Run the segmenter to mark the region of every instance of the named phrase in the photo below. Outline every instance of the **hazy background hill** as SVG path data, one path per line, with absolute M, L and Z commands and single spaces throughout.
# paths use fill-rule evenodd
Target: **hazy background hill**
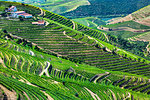
M 128 21 L 132 20 L 141 24 L 142 24 L 150 26 L 150 5 L 145 7 L 141 9 L 140 9 L 135 12 L 133 12 L 133 13 L 128 15 L 128 16 L 121 18 L 117 18 L 110 21 L 110 24 L 114 24 L 115 23 Z
M 29 4 L 40 7 L 47 10 L 51 11 L 55 13 L 60 14 L 71 11 L 82 5 L 87 5 L 91 4 L 87 1 L 89 0 L 0 0 L 1 1 L 10 1 L 17 2 L 21 2 Z
M 91 5 L 81 6 L 76 9 L 76 10 L 63 14 L 63 15 L 68 16 L 99 16 L 106 15 L 104 16 L 109 15 L 120 15 L 129 14 L 141 8 L 150 4 L 150 0 L 90 0 L 88 1 L 92 4 Z

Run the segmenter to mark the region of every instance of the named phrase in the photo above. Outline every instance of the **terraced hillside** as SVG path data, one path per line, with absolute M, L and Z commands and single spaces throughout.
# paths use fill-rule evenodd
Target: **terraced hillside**
M 78 70 L 75 70 L 76 73 L 75 73 L 65 69 L 69 68 L 67 64 L 72 65 L 73 65 L 73 63 L 69 61 L 61 59 L 58 58 L 54 56 L 44 54 L 27 48 L 14 43 L 10 41 L 1 39 L 0 42 L 0 59 L 1 63 L 0 68 L 0 86 L 1 90 L 3 93 L 0 97 L 9 99 L 13 97 L 13 98 L 18 99 L 37 99 L 35 98 L 42 99 L 49 99 L 47 100 L 56 99 L 88 99 L 93 98 L 93 99 L 97 98 L 98 100 L 103 99 L 109 100 L 111 99 L 115 100 L 116 99 L 122 100 L 120 99 L 139 98 L 143 98 L 143 94 L 140 94 L 132 93 L 132 95 L 128 92 L 122 89 L 116 88 L 112 86 L 108 86 L 111 84 L 118 85 L 120 81 L 123 76 L 124 75 L 119 75 L 107 72 L 103 73 L 104 71 L 99 69 L 95 67 L 90 66 L 89 68 L 86 68 L 87 66 L 80 64 L 71 67 Z M 142 85 L 142 83 L 149 84 L 148 80 L 144 78 L 145 79 L 139 80 L 138 84 L 142 87 L 140 88 L 146 89 Z M 100 82 L 103 82 L 108 85 L 104 85 L 93 84 L 92 82 L 97 82 L 101 84 Z M 101 73 L 103 74 L 98 74 L 98 77 L 96 77 L 95 73 Z M 144 95 L 145 96 L 144 98 L 148 98 L 148 96 Z M 63 70 L 59 70 L 63 68 L 60 67 L 64 67 Z M 53 63 L 57 61 L 57 64 Z M 92 73 L 90 69 L 94 69 L 92 71 Z M 95 75 L 92 78 L 91 75 Z M 62 62 L 58 61 L 62 60 Z M 75 74 L 77 73 L 81 73 L 79 74 Z M 137 79 L 139 78 L 135 78 L 135 80 Z M 84 67 L 83 69 L 81 68 Z M 41 76 L 43 77 L 38 77 Z M 132 76 L 127 76 L 130 77 Z M 134 77 L 133 80 L 134 82 Z
M 116 71 L 120 71 L 133 73 L 142 75 L 149 76 L 149 73 L 148 75 L 150 65 L 140 62 L 134 60 L 130 60 L 127 58 L 120 57 L 109 52 L 105 52 L 102 48 L 97 47 L 98 45 L 95 40 L 89 38 L 85 35 L 78 33 L 76 33 L 76 31 L 71 30 L 50 21 L 50 24 L 47 26 L 42 27 L 32 25 L 30 21 L 26 21 L 20 22 L 22 21 L 17 21 L 7 20 L 3 19 L 2 21 L 1 19 L 1 27 L 9 32 L 13 35 L 18 36 L 22 38 L 26 39 L 36 44 L 42 48 L 49 52 L 53 52 L 60 56 L 65 56 L 70 58 L 71 59 L 76 59 L 77 61 L 84 62 L 91 65 L 96 66 L 99 68 Z M 32 28 L 32 30 L 29 29 Z
M 63 99 L 68 100 L 81 99 L 85 100 L 89 99 L 100 100 L 111 100 L 145 99 L 149 99 L 150 90 L 149 89 L 149 71 L 150 66 L 148 63 L 149 61 L 143 59 L 137 56 L 130 58 L 123 52 L 123 56 L 116 53 L 123 50 L 117 49 L 116 51 L 112 51 L 105 47 L 104 46 L 107 40 L 106 35 L 102 32 L 91 29 L 83 25 L 76 23 L 61 16 L 52 13 L 47 11 L 45 13 L 47 15 L 39 13 L 46 10 L 39 9 L 39 8 L 18 3 L 13 3 L 18 7 L 23 10 L 25 7 L 28 12 L 28 10 L 37 9 L 32 13 L 38 14 L 39 19 L 44 20 L 48 23 L 44 26 L 39 26 L 30 24 L 36 19 L 27 19 L 22 21 L 18 19 L 2 17 L 0 17 L 0 29 L 1 27 L 0 36 L 0 81 L 0 96 L 3 98 L 8 98 L 12 97 L 16 99 L 39 99 L 44 100 L 59 99 L 59 100 Z M 0 2 L 1 5 L 6 7 L 11 3 L 7 2 Z M 137 57 L 138 60 L 132 59 Z M 113 45 L 108 44 L 109 47 Z

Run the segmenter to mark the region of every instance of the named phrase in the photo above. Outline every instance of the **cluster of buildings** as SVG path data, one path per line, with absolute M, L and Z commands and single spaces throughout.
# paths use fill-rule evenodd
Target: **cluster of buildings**
M 11 13 L 10 16 L 14 18 L 19 18 L 19 16 L 23 17 L 24 18 L 32 18 L 33 17 L 32 14 L 29 14 L 24 11 L 18 11 L 16 6 L 11 6 L 11 8 L 10 6 L 6 12 L 10 12 Z
M 4 12 L 10 12 L 10 17 L 17 18 L 19 18 L 20 15 L 22 18 L 32 18 L 33 17 L 32 14 L 29 14 L 24 11 L 18 11 L 16 6 L 12 6 L 8 8 L 9 9 Z M 32 22 L 33 25 L 37 25 L 44 26 L 46 25 L 46 23 L 43 19 L 42 21 L 34 22 Z

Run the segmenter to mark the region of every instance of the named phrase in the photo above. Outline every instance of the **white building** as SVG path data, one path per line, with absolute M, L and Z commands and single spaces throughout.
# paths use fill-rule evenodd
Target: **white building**
M 16 12 L 17 10 L 16 6 L 10 6 L 12 7 L 8 8 L 8 12 Z
M 30 18 L 34 17 L 30 14 L 24 12 L 26 11 L 18 11 L 16 12 L 12 12 L 11 16 L 15 18 L 19 18 L 19 16 L 22 16 L 24 18 Z

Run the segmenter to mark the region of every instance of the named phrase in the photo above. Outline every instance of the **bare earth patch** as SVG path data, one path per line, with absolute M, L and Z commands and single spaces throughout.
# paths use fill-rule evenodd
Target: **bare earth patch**
M 4 87 L 5 86 L 0 85 L 0 88 L 4 91 L 8 98 L 8 100 L 17 100 L 17 96 L 16 92 L 13 91 L 13 92 Z
M 6 67 L 2 59 L 1 58 L 0 56 L 0 62 L 4 68 L 5 67 Z

